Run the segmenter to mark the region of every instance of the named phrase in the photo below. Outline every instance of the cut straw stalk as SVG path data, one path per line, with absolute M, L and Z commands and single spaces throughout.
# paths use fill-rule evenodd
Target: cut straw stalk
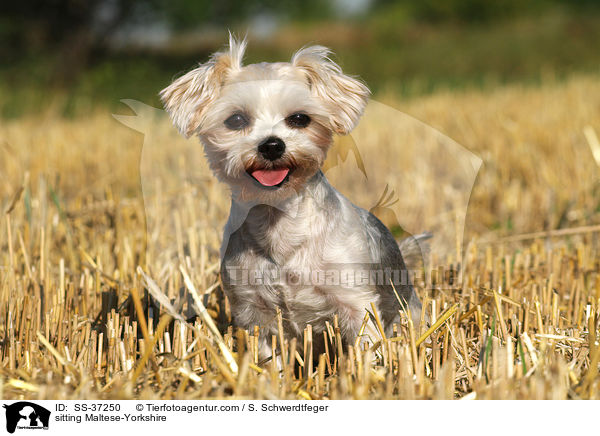
M 500 325 L 504 341 L 505 340 L 507 340 L 508 336 L 508 332 L 506 326 L 506 325 L 502 311 L 502 309 L 498 294 L 496 291 L 493 291 L 494 300 L 495 306 L 500 323 Z
M 172 315 L 165 313 L 161 318 L 158 326 L 153 337 L 151 342 L 145 345 L 145 351 L 142 357 L 138 362 L 136 367 L 131 377 L 132 384 L 135 385 L 150 356 L 154 353 L 154 349 L 159 339 L 162 335 L 165 329 L 169 323 L 172 319 Z
M 145 316 L 140 298 L 136 287 L 133 287 L 130 292 L 133 300 L 135 309 L 136 309 L 137 317 L 144 340 L 144 344 L 151 344 L 152 342 L 148 329 Z M 155 355 L 151 353 L 150 360 L 151 364 L 155 373 L 155 377 L 160 381 L 160 375 L 158 366 Z
M 184 282 L 186 287 L 193 297 L 198 313 L 204 321 L 213 335 L 216 342 L 230 369 L 234 374 L 238 374 L 238 366 L 233 355 L 225 343 L 218 329 L 202 302 L 194 285 L 189 276 L 184 269 L 182 265 L 180 265 L 179 269 L 184 278 Z
M 533 239 L 546 238 L 582 234 L 600 232 L 600 225 L 591 225 L 587 226 L 580 226 L 578 227 L 536 232 L 527 233 L 500 238 L 479 241 L 479 244 L 500 244 L 512 242 L 519 242 Z
M 592 126 L 588 125 L 583 128 L 584 135 L 592 152 L 593 157 L 597 165 L 600 167 L 600 141 L 597 136 L 595 131 Z
M 23 390 L 36 393 L 39 392 L 39 387 L 27 382 L 17 379 L 11 379 L 8 381 L 8 385 L 13 387 L 17 389 Z
M 39 331 L 36 333 L 39 340 L 50 352 L 57 360 L 60 364 L 66 367 L 71 364 L 56 350 L 56 349 Z
M 187 288 L 194 300 L 196 312 L 202 319 L 208 327 L 219 347 L 231 371 L 236 375 L 238 371 L 238 367 L 233 355 L 225 343 L 218 329 L 202 303 L 194 285 L 181 265 L 180 270 L 184 278 L 184 282 Z M 152 294 L 171 315 L 174 318 L 187 325 L 191 328 L 197 330 L 195 326 L 190 325 L 175 309 L 168 300 L 165 294 L 161 291 L 153 280 L 149 276 L 145 274 L 141 267 L 138 267 L 138 273 L 144 278 L 149 290 Z M 199 330 L 199 336 L 203 335 Z
M 371 308 L 373 312 L 376 321 L 376 325 L 380 335 L 385 343 L 387 340 L 384 329 L 377 310 L 374 303 L 372 301 L 371 303 Z
M 441 326 L 452 316 L 458 311 L 458 303 L 455 304 L 445 311 L 431 327 L 414 343 L 416 347 L 420 346 L 427 338 Z M 399 336 L 398 338 L 394 338 L 388 339 L 391 341 L 396 341 L 400 340 Z

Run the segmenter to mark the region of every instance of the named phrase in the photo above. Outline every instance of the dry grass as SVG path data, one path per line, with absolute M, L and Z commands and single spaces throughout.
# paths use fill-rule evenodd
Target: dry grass
M 387 183 L 400 201 L 375 208 L 388 225 L 413 233 L 425 229 L 437 230 L 432 263 L 452 271 L 460 260 L 464 268 L 461 286 L 451 285 L 452 274 L 437 275 L 436 289 L 417 283 L 430 325 L 422 322 L 418 332 L 406 319 L 390 338 L 371 333 L 371 347 L 341 347 L 335 319 L 325 336 L 312 335 L 308 326 L 301 354 L 281 335 L 272 338 L 273 349 L 282 354 L 285 363 L 281 372 L 273 362 L 257 362 L 255 342 L 261 331 L 234 331 L 218 280 L 218 247 L 229 204 L 225 190 L 208 173 L 197 144 L 180 140 L 165 120 L 130 120 L 147 131 L 145 138 L 118 123 L 102 109 L 71 121 L 48 114 L 0 124 L 0 194 L 4 200 L 0 246 L 0 398 L 373 398 L 597 398 L 600 391 L 598 330 L 600 302 L 598 227 L 598 168 L 590 148 L 600 127 L 600 81 L 583 77 L 532 89 L 506 88 L 487 94 L 438 95 L 404 103 L 384 95 L 381 100 L 433 125 L 484 159 L 472 192 L 465 227 L 466 253 L 458 260 L 452 234 L 461 236 L 466 171 L 450 168 L 435 133 L 403 116 L 391 117 L 398 130 L 385 129 L 391 118 L 372 111 L 354 136 L 369 179 L 364 179 L 352 158 L 343 159 L 328 173 L 336 185 L 364 207 L 375 207 Z M 313 341 L 326 341 L 328 354 L 312 357 Z M 168 296 L 163 307 L 147 294 L 150 287 Z M 576 230 L 501 239 L 513 235 L 567 228 Z M 197 318 L 194 299 L 207 309 Z

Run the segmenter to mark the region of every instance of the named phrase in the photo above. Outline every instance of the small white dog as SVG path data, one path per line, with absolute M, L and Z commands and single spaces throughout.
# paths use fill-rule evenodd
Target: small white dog
M 420 320 L 421 305 L 410 281 L 398 244 L 386 227 L 372 214 L 354 205 L 330 185 L 320 169 L 335 134 L 346 135 L 355 127 L 366 105 L 370 92 L 363 83 L 345 74 L 329 57 L 331 51 L 321 46 L 306 47 L 296 52 L 289 63 L 262 63 L 243 66 L 242 60 L 246 44 L 230 37 L 228 50 L 214 54 L 209 61 L 177 79 L 160 94 L 165 107 L 179 130 L 187 137 L 197 134 L 203 145 L 210 167 L 218 179 L 229 185 L 232 193 L 230 217 L 226 226 L 222 249 L 222 279 L 236 325 L 248 329 L 261 327 L 261 356 L 270 355 L 270 336 L 277 333 L 276 309 L 281 308 L 286 336 L 301 338 L 308 323 L 316 334 L 322 332 L 337 313 L 342 337 L 348 343 L 353 343 L 373 302 L 389 335 L 394 322 L 399 322 L 399 310 L 409 307 L 415 321 Z M 413 249 L 413 238 L 400 246 Z

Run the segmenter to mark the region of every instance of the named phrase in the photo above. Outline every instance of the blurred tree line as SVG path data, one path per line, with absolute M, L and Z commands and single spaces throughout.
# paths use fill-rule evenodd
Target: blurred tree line
M 58 56 L 56 76 L 65 77 L 72 76 L 85 66 L 91 56 L 101 54 L 107 50 L 109 38 L 125 26 L 140 25 L 144 23 L 163 23 L 176 32 L 204 26 L 226 27 L 262 13 L 281 15 L 292 20 L 311 20 L 317 18 L 330 18 L 330 2 L 321 0 L 304 0 L 300 2 L 293 0 L 150 0 L 31 0 L 29 1 L 5 1 L 0 8 L 0 56 L 6 63 L 24 56 L 52 52 Z
M 316 42 L 331 46 L 343 61 L 344 68 L 362 76 L 375 91 L 389 85 L 396 92 L 408 95 L 432 92 L 439 86 L 457 87 L 515 80 L 537 80 L 543 70 L 565 75 L 572 71 L 597 71 L 600 64 L 600 0 L 221 0 L 7 0 L 0 3 L 0 116 L 17 116 L 26 111 L 38 109 L 58 95 L 63 99 L 64 114 L 76 113 L 80 107 L 106 102 L 116 105 L 121 97 L 136 98 L 158 105 L 157 92 L 178 72 L 205 58 L 223 43 L 227 28 L 243 34 L 249 29 L 252 44 L 248 54 L 248 60 L 280 60 L 303 43 Z M 156 46 L 137 44 L 140 32 L 145 37 L 157 37 L 161 42 Z
M 452 21 L 460 23 L 485 23 L 515 17 L 521 15 L 538 13 L 553 6 L 562 6 L 579 9 L 591 8 L 600 6 L 600 0 L 467 0 L 379 0 L 379 6 L 404 3 L 415 18 L 426 22 L 435 23 Z
M 57 59 L 55 71 L 56 78 L 68 78 L 73 76 L 88 63 L 91 57 L 105 53 L 108 47 L 107 41 L 121 28 L 151 22 L 161 22 L 175 32 L 204 26 L 225 27 L 241 23 L 261 14 L 293 22 L 336 19 L 340 16 L 347 18 L 343 10 L 354 4 L 364 4 L 362 15 L 401 8 L 413 19 L 434 23 L 451 21 L 468 23 L 498 20 L 521 14 L 535 12 L 552 5 L 561 4 L 580 7 L 599 6 L 600 0 L 385 0 L 216 0 L 31 0 L 26 1 L 4 1 L 0 7 L 0 57 L 6 62 L 16 61 L 22 56 L 53 53 Z

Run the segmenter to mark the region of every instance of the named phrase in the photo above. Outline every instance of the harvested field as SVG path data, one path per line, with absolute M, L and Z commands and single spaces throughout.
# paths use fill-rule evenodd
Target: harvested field
M 146 132 L 145 136 L 126 127 L 101 108 L 68 120 L 49 112 L 0 123 L 0 196 L 3 200 L 0 240 L 0 398 L 57 399 L 173 399 L 226 398 L 299 399 L 597 399 L 600 391 L 598 327 L 600 322 L 600 195 L 598 177 L 600 158 L 600 80 L 584 76 L 531 88 L 512 86 L 485 93 L 439 94 L 403 102 L 388 94 L 375 98 L 442 131 L 484 162 L 474 182 L 467 211 L 459 203 L 465 192 L 444 191 L 428 171 L 398 172 L 390 182 L 377 176 L 390 171 L 389 162 L 420 136 L 394 136 L 369 121 L 353 135 L 376 189 L 360 190 L 369 184 L 357 183 L 355 158 L 348 158 L 330 173 L 334 184 L 362 207 L 375 207 L 387 182 L 399 200 L 394 208 L 380 206 L 381 218 L 397 233 L 452 228 L 465 249 L 460 260 L 450 238 L 437 238 L 430 263 L 445 271 L 417 284 L 426 317 L 417 329 L 406 319 L 390 338 L 374 333 L 368 346 L 342 347 L 334 319 L 326 335 L 313 335 L 309 326 L 299 350 L 280 334 L 272 338 L 273 350 L 284 358 L 281 371 L 273 361 L 258 362 L 256 346 L 260 331 L 236 331 L 218 279 L 220 235 L 230 207 L 226 190 L 208 172 L 198 143 L 181 139 L 165 118 L 150 119 L 151 129 L 141 117 L 122 121 Z M 411 156 L 412 162 L 435 162 L 433 148 Z M 312 357 L 312 343 L 325 341 L 327 354 Z M 448 210 L 463 216 L 440 222 L 439 217 Z M 162 304 L 150 295 L 167 295 Z M 462 280 L 457 282 L 459 262 L 462 267 Z

